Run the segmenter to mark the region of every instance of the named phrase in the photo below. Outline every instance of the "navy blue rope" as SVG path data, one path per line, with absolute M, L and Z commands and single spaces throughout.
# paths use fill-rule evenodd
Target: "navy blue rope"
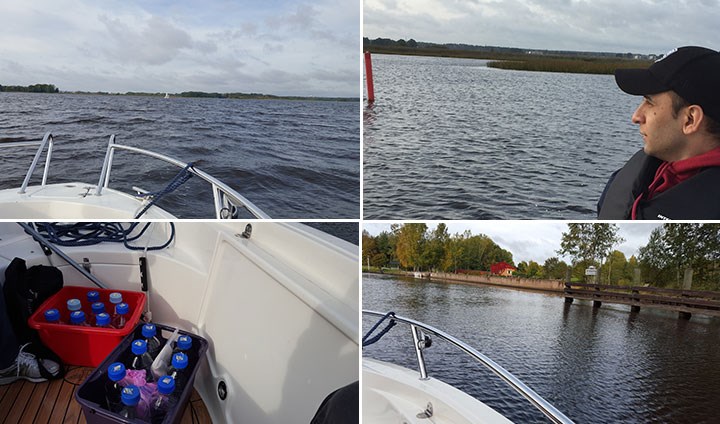
M 158 192 L 155 192 L 143 194 L 143 197 L 148 197 L 153 196 L 153 198 L 135 217 L 136 220 L 142 215 L 161 198 L 175 190 L 187 181 L 194 175 L 188 170 L 193 167 L 194 163 L 190 161 L 170 182 L 166 188 Z
M 120 223 L 113 223 L 94 222 L 90 223 L 36 223 L 37 231 L 52 243 L 61 246 L 88 246 L 106 242 L 123 243 L 126 248 L 132 250 L 145 250 L 144 246 L 134 246 L 129 243 L 136 240 L 142 236 L 152 223 L 144 223 L 138 234 L 132 235 L 140 223 L 132 223 L 126 228 Z M 175 238 L 175 228 L 174 223 L 170 222 L 171 232 L 169 239 L 161 245 L 155 246 L 148 246 L 147 250 L 160 250 L 166 248 Z
M 374 337 L 370 339 L 368 339 L 373 332 L 388 318 L 391 316 L 394 317 L 395 313 L 391 311 L 384 315 L 365 335 L 362 340 L 362 346 L 365 347 L 375 343 L 381 339 L 389 330 L 397 324 L 395 320 L 391 318 L 390 322 L 387 325 L 380 333 Z

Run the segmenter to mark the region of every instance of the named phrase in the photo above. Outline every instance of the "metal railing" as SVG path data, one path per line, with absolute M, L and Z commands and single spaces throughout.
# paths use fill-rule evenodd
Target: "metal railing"
M 187 168 L 188 172 L 200 178 L 212 186 L 215 214 L 217 219 L 227 219 L 235 217 L 237 208 L 244 208 L 256 218 L 269 219 L 268 215 L 254 204 L 229 186 L 203 171 L 171 157 L 147 150 L 115 143 L 116 137 L 113 133 L 110 137 L 95 195 L 101 196 L 103 189 L 108 187 L 113 163 L 114 154 L 116 150 L 123 150 L 136 153 L 157 159 L 181 168 Z M 40 145 L 29 168 L 19 193 L 25 193 L 30 179 L 35 170 L 44 149 L 48 145 L 41 186 L 46 185 L 53 148 L 53 135 L 48 131 L 41 142 L 17 142 L 0 144 L 1 148 L 12 147 L 23 147 Z
M 570 419 L 513 375 L 492 360 L 464 342 L 440 330 L 421 322 L 395 315 L 391 315 L 390 319 L 410 326 L 419 368 L 421 379 L 428 379 L 423 352 L 430 344 L 426 338 L 426 333 L 432 334 L 448 342 L 461 350 L 485 366 L 504 381 L 532 404 L 554 423 L 573 424 L 573 420 Z M 387 313 L 368 310 L 363 310 L 363 315 L 382 317 Z

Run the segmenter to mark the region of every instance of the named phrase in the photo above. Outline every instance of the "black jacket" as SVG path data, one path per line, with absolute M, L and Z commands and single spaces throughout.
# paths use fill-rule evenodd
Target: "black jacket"
M 703 170 L 698 174 L 659 194 L 655 194 L 650 201 L 640 200 L 637 211 L 637 219 L 720 219 L 720 167 L 711 167 Z M 598 202 L 597 209 L 599 219 L 631 219 L 632 205 L 637 196 L 645 191 L 654 178 L 657 169 L 663 161 L 645 154 L 641 149 L 619 170 L 611 176 Z

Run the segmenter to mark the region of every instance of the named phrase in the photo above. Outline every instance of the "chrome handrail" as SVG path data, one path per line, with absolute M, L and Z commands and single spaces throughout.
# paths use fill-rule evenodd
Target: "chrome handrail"
M 188 172 L 201 178 L 212 186 L 215 214 L 217 219 L 224 219 L 233 218 L 234 208 L 240 207 L 245 209 L 255 217 L 261 219 L 271 219 L 267 214 L 254 204 L 229 186 L 203 171 L 171 157 L 147 150 L 115 143 L 116 136 L 112 134 L 109 141 L 95 194 L 101 197 L 103 189 L 108 187 L 115 149 L 130 151 L 161 160 L 178 167 L 183 168 L 188 167 Z M 26 147 L 40 144 L 19 191 L 20 194 L 25 193 L 31 177 L 34 172 L 43 150 L 48 145 L 41 186 L 46 186 L 53 149 L 53 135 L 48 131 L 41 142 L 18 142 L 0 143 L 0 148 Z
M 485 366 L 509 385 L 516 391 L 529 401 L 549 419 L 554 423 L 571 424 L 574 422 L 513 375 L 491 359 L 457 338 L 422 322 L 396 315 L 393 315 L 389 318 L 398 322 L 410 325 L 412 333 L 418 360 L 418 365 L 421 371 L 420 379 L 427 379 L 424 360 L 422 353 L 423 347 L 420 347 L 420 343 L 423 343 L 418 334 L 418 330 L 432 334 L 452 344 Z M 363 309 L 362 314 L 380 317 L 386 316 L 386 313 Z
M 49 167 L 52 155 L 53 145 L 53 137 L 51 132 L 46 132 L 41 142 L 13 142 L 0 144 L 1 148 L 24 147 L 38 145 L 40 146 L 36 152 L 19 191 L 20 194 L 25 193 L 31 177 L 34 172 L 41 155 L 47 144 L 48 147 L 45 162 L 41 186 L 46 186 L 47 178 L 49 171 Z

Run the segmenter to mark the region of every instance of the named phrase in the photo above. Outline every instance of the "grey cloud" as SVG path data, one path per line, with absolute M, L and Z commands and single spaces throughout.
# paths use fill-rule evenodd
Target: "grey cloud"
M 193 40 L 188 33 L 175 27 L 167 21 L 158 17 L 152 17 L 145 22 L 145 26 L 140 31 L 136 31 L 118 19 L 113 19 L 106 16 L 100 16 L 98 20 L 105 24 L 110 43 L 107 47 L 106 55 L 121 62 L 154 65 L 160 65 L 175 59 L 182 49 L 193 47 Z

